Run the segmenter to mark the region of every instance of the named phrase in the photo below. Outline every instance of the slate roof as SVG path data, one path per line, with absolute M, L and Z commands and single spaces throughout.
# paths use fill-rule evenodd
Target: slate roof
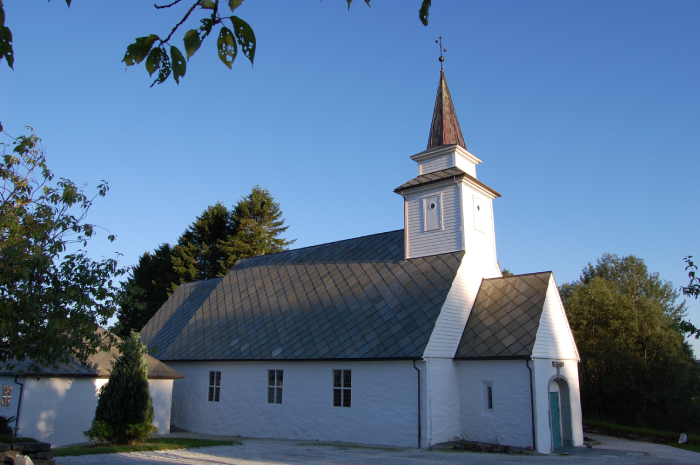
M 532 353 L 548 286 L 551 272 L 538 273 L 497 278 L 483 280 L 457 350 L 455 355 L 455 359 L 508 358 L 529 358 Z
M 182 285 L 142 330 L 142 340 L 152 347 L 157 347 L 156 357 L 164 361 L 245 360 L 406 359 L 421 357 L 464 254 L 460 252 L 404 260 L 404 231 L 400 230 L 252 258 L 237 263 L 223 279 L 212 282 L 204 281 L 183 289 Z M 201 292 L 210 294 L 195 311 Z
M 453 167 L 425 174 L 418 176 L 396 188 L 393 192 L 400 193 L 403 191 L 426 185 L 451 179 L 456 180 L 460 180 L 465 178 L 478 185 L 495 195 L 497 197 L 502 197 L 499 193 L 484 184 L 472 176 L 457 167 Z
M 112 347 L 110 351 L 101 351 L 89 357 L 87 366 L 83 366 L 78 362 L 74 360 L 69 363 L 61 363 L 55 368 L 44 366 L 40 366 L 39 374 L 42 376 L 53 377 L 77 377 L 108 378 L 111 372 L 112 362 L 119 356 L 119 352 L 116 347 Z M 146 355 L 148 367 L 148 379 L 179 379 L 183 377 L 180 373 L 161 362 L 152 356 Z M 30 376 L 36 372 L 30 371 L 31 365 L 30 359 L 17 364 L 13 370 L 7 370 L 0 368 L 0 376 L 14 376 L 21 372 L 25 373 L 25 375 Z
M 439 84 L 435 104 L 427 148 L 429 149 L 437 146 L 457 144 L 466 149 L 466 146 L 451 97 L 446 81 L 443 70 L 441 69 Z

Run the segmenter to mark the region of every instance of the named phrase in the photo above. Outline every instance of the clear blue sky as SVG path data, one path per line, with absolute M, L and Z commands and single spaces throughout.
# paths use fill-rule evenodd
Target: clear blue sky
M 345 0 L 246 0 L 237 13 L 254 28 L 259 43 L 254 68 L 240 55 L 230 71 L 218 59 L 212 37 L 189 62 L 187 74 L 178 88 L 172 80 L 154 89 L 144 67 L 126 69 L 120 61 L 133 38 L 151 33 L 167 35 L 181 11 L 157 12 L 149 1 L 123 0 L 99 1 L 74 0 L 70 9 L 60 0 L 6 0 L 5 11 L 14 36 L 15 70 L 0 66 L 0 120 L 10 134 L 21 134 L 23 125 L 32 125 L 44 140 L 54 173 L 95 187 L 101 179 L 109 180 L 111 192 L 95 204 L 89 219 L 118 235 L 114 245 L 99 237 L 90 247 L 96 256 L 121 252 L 123 265 L 135 264 L 141 253 L 175 240 L 205 207 L 219 201 L 231 206 L 257 183 L 268 187 L 283 209 L 295 248 L 402 228 L 402 199 L 391 190 L 417 174 L 409 156 L 425 149 L 439 73 L 437 38 L 442 34 L 446 48 L 446 74 L 468 149 L 484 161 L 478 168 L 478 178 L 504 195 L 494 202 L 499 262 L 517 274 L 553 269 L 559 284 L 578 278 L 582 267 L 607 252 L 642 257 L 650 269 L 677 286 L 688 283 L 682 258 L 691 253 L 700 259 L 698 188 L 700 164 L 700 1 L 615 1 L 435 1 L 427 28 L 418 21 L 419 0 L 373 0 L 371 9 L 357 0 L 348 12 Z M 700 302 L 690 302 L 690 319 L 700 325 Z

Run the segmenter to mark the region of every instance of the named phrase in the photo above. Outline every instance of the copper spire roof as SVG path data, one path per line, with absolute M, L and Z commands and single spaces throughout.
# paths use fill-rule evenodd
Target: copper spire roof
M 466 150 L 466 146 L 446 81 L 443 70 L 441 70 L 439 83 L 432 121 L 430 131 L 427 149 L 445 145 L 450 145 L 457 144 Z

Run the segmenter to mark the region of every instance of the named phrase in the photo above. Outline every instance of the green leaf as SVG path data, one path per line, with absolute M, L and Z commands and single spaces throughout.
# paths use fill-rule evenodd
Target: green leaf
M 420 20 L 424 26 L 428 26 L 429 16 L 429 10 L 431 6 L 431 0 L 423 0 L 421 7 L 419 11 L 419 16 Z
M 185 34 L 184 39 L 184 44 L 186 52 L 187 60 L 200 48 L 201 44 L 201 39 L 197 30 L 191 29 Z
M 139 64 L 147 57 L 154 43 L 159 38 L 156 34 L 152 34 L 149 36 L 137 38 L 133 44 L 131 44 L 127 47 L 127 51 L 122 61 L 126 63 L 127 66 L 131 66 L 135 64 Z
M 367 6 L 371 8 L 370 1 L 371 0 L 364 0 L 367 5 Z M 348 11 L 350 8 L 350 6 L 353 0 L 347 0 L 348 6 Z
M 146 68 L 150 75 L 152 76 L 153 73 L 158 70 L 161 60 L 162 56 L 162 52 L 160 48 L 155 48 L 150 52 L 146 61 Z
M 4 57 L 6 60 L 9 67 L 13 70 L 14 57 L 12 45 L 12 36 L 11 32 L 9 28 L 5 26 L 0 26 L 0 60 Z
M 186 62 L 184 57 L 178 48 L 174 46 L 171 46 L 170 51 L 171 55 L 172 63 L 173 76 L 177 84 L 179 84 L 179 78 L 184 76 L 186 72 Z
M 248 57 L 252 64 L 253 64 L 256 47 L 256 40 L 255 35 L 251 27 L 243 20 L 235 16 L 231 16 L 234 32 L 238 42 L 244 55 Z
M 159 72 L 158 76 L 154 82 L 149 86 L 152 87 L 156 84 L 162 84 L 168 78 L 171 73 L 172 69 L 169 57 L 168 56 L 163 49 L 161 53 L 161 58 L 159 68 Z
M 222 62 L 230 69 L 232 68 L 232 64 L 237 54 L 237 49 L 233 33 L 227 27 L 222 27 L 217 41 L 218 55 Z
M 201 8 L 204 9 L 215 9 L 216 5 L 215 5 L 214 1 L 210 0 L 201 0 Z
M 244 0 L 228 0 L 228 4 L 231 10 L 232 11 L 233 11 L 241 5 Z
M 67 6 L 70 7 L 71 5 L 71 1 L 73 0 L 66 0 Z

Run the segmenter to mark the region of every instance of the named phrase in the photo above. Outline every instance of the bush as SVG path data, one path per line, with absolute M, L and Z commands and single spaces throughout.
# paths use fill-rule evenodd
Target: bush
M 0 416 L 0 435 L 12 435 L 13 431 L 9 424 L 14 422 L 15 420 L 15 416 L 9 417 Z
M 88 439 L 96 444 L 104 444 L 108 443 L 113 439 L 114 433 L 112 429 L 106 422 L 93 420 L 93 421 L 89 430 L 82 432 Z
M 140 341 L 138 333 L 133 334 L 120 345 L 121 356 L 114 362 L 108 383 L 100 388 L 95 415 L 91 429 L 85 432 L 86 436 L 93 438 L 111 438 L 111 442 L 115 444 L 126 444 L 131 445 L 142 442 L 157 430 L 152 424 L 154 415 L 148 380 L 148 371 L 146 359 L 146 348 Z

